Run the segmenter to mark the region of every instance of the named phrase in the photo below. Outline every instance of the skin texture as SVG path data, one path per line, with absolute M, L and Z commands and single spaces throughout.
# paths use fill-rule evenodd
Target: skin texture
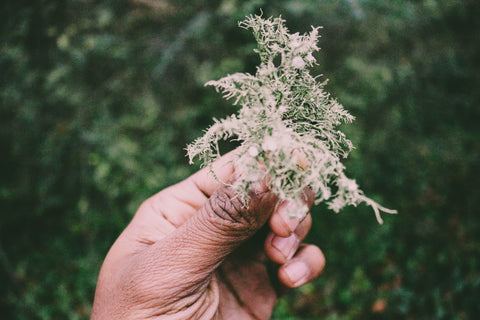
M 269 319 L 278 296 L 288 288 L 298 287 L 318 277 L 324 266 L 325 261 L 322 252 L 316 246 L 300 244 L 311 227 L 310 215 L 301 221 L 285 218 L 285 212 L 292 209 L 290 203 L 282 202 L 261 181 L 251 188 L 248 206 L 243 205 L 231 188 L 222 184 L 205 168 L 183 181 L 160 192 L 143 203 L 130 223 L 111 248 L 103 264 L 98 280 L 91 320 L 122 319 L 209 319 L 259 320 Z M 231 162 L 232 154 L 227 154 L 214 163 L 214 170 L 221 181 L 234 181 L 237 175 Z M 312 204 L 313 198 L 313 194 L 305 199 L 308 206 Z

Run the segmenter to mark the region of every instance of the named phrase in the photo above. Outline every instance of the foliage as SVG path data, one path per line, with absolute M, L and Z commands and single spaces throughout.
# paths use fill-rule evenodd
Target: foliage
M 357 147 L 345 162 L 347 174 L 362 182 L 362 188 L 376 201 L 393 205 L 403 214 L 387 217 L 381 228 L 368 216 L 368 208 L 344 209 L 341 215 L 321 214 L 327 208 L 321 204 L 315 208 L 312 233 L 308 240 L 319 244 L 327 257 L 327 268 L 319 280 L 284 297 L 275 312 L 276 319 L 472 319 L 480 312 L 478 301 L 480 294 L 480 219 L 478 215 L 480 186 L 479 108 L 480 2 L 471 0 L 426 0 L 420 1 L 352 0 L 346 1 L 288 0 L 142 1 L 52 0 L 17 1 L 5 0 L 0 11 L 0 307 L 3 319 L 88 319 L 97 274 L 106 251 L 130 219 L 143 198 L 193 173 L 182 148 L 209 125 L 213 116 L 222 118 L 233 112 L 231 106 L 202 86 L 205 82 L 242 69 L 253 75 L 259 59 L 252 52 L 255 44 L 246 33 L 234 27 L 236 21 L 263 8 L 266 16 L 284 16 L 291 31 L 303 33 L 312 25 L 324 25 L 314 73 L 323 72 L 330 80 L 326 88 L 358 118 L 354 126 L 340 127 Z

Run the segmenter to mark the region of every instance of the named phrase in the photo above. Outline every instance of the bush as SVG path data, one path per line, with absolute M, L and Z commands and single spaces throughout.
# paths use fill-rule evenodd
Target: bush
M 147 1 L 5 1 L 0 12 L 0 149 L 0 200 L 2 213 L 0 227 L 0 307 L 5 319 L 88 319 L 98 270 L 110 245 L 128 222 L 143 199 L 197 170 L 188 165 L 183 148 L 209 125 L 213 116 L 220 118 L 234 111 L 213 90 L 203 89 L 203 82 L 234 72 L 253 72 L 258 63 L 251 34 L 236 27 L 237 20 L 262 8 L 266 16 L 282 14 L 292 32 L 309 30 L 311 25 L 324 25 L 317 70 L 331 80 L 326 88 L 358 119 L 346 128 L 356 147 L 348 161 L 349 176 L 357 178 L 365 192 L 401 213 L 397 216 L 385 216 L 385 224 L 379 227 L 367 207 L 348 209 L 336 216 L 320 207 L 313 209 L 314 226 L 309 240 L 321 245 L 327 258 L 326 272 L 318 281 L 284 297 L 276 310 L 275 319 L 356 319 L 389 318 L 470 319 L 480 312 L 477 300 L 480 290 L 478 195 L 480 191 L 479 158 L 479 59 L 480 5 L 475 1 L 290 1 Z

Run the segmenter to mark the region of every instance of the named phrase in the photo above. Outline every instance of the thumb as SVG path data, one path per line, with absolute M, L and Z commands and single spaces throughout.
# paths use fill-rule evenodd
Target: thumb
M 175 231 L 169 234 L 148 248 L 141 260 L 145 270 L 139 270 L 141 274 L 150 275 L 150 285 L 160 288 L 169 288 L 170 295 L 179 298 L 183 295 L 196 291 L 207 284 L 212 274 L 225 258 L 229 254 L 243 242 L 257 232 L 266 222 L 272 214 L 277 203 L 278 199 L 268 188 L 264 183 L 257 183 L 249 191 L 248 203 L 244 204 L 240 198 L 230 186 L 220 186 L 210 197 L 202 208 Z
M 222 186 L 215 191 L 206 203 L 185 227 L 191 231 L 195 231 L 201 229 L 203 236 L 208 238 L 202 245 L 202 250 L 221 260 L 224 253 L 228 254 L 244 241 L 254 234 L 267 222 L 274 210 L 277 203 L 278 199 L 269 189 L 263 181 L 255 184 L 250 188 L 249 193 L 248 201 L 246 205 L 230 186 Z

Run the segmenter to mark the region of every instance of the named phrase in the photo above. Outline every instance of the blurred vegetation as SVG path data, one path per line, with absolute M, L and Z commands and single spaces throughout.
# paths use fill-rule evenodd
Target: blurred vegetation
M 0 309 L 3 319 L 88 319 L 98 271 L 107 250 L 131 218 L 141 201 L 159 190 L 188 176 L 198 168 L 187 165 L 184 148 L 210 124 L 212 116 L 223 117 L 235 110 L 212 90 L 203 88 L 203 82 L 235 72 L 254 72 L 258 60 L 252 50 L 255 45 L 250 33 L 236 27 L 237 20 L 262 8 L 266 16 L 283 15 L 292 31 L 306 32 L 313 25 L 323 25 L 317 71 L 330 79 L 327 88 L 358 120 L 345 128 L 357 147 L 347 162 L 350 176 L 355 177 L 363 189 L 383 204 L 400 210 L 397 216 L 385 216 L 385 224 L 379 227 L 368 207 L 351 208 L 337 215 L 320 206 L 313 210 L 314 224 L 310 240 L 322 247 L 328 261 L 324 275 L 317 281 L 293 292 L 279 302 L 274 319 L 474 319 L 480 312 L 480 158 L 480 3 L 476 0 L 315 0 L 247 0 L 185 1 L 3 0 L 0 12 Z

